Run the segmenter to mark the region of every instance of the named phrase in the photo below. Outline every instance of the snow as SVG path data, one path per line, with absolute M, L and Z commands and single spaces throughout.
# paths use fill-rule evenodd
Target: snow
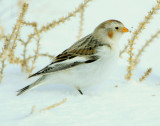
M 21 96 L 16 97 L 16 91 L 33 82 L 36 78 L 27 79 L 28 74 L 21 72 L 19 65 L 7 65 L 5 72 L 5 77 L 0 86 L 0 126 L 45 126 L 107 126 L 159 126 L 160 122 L 159 118 L 160 114 L 160 70 L 159 63 L 160 65 L 159 52 L 160 54 L 159 45 L 159 38 L 157 38 L 146 50 L 141 58 L 141 61 L 134 72 L 134 76 L 130 81 L 126 81 L 124 77 L 126 73 L 127 59 L 127 55 L 125 54 L 122 59 L 119 60 L 119 64 L 115 73 L 111 78 L 105 78 L 103 83 L 83 90 L 84 94 L 82 97 L 74 88 L 61 84 L 56 84 L 54 85 L 50 84 L 39 87 Z M 152 7 L 155 3 L 155 1 L 149 0 L 109 0 L 93 0 L 89 5 L 85 12 L 85 18 L 83 36 L 87 35 L 100 23 L 109 19 L 117 19 L 124 23 L 124 25 L 132 30 L 136 28 L 138 24 Z M 65 15 L 69 12 L 73 11 L 83 0 L 76 1 L 74 0 L 58 0 L 60 1 L 52 0 L 39 1 L 37 0 L 30 0 L 29 9 L 25 18 L 27 21 L 37 21 L 40 26 L 60 17 Z M 77 39 L 76 37 L 78 33 L 79 19 L 79 15 L 75 18 L 72 18 L 71 21 L 67 22 L 44 34 L 41 40 L 41 51 L 56 55 L 74 43 Z M 5 28 L 5 32 L 9 33 L 12 29 L 18 15 L 16 3 L 16 0 L 1 0 L 0 3 L 2 7 L 0 8 L 1 22 Z M 158 13 L 140 36 L 135 45 L 136 49 L 140 48 L 147 39 L 159 29 L 160 16 Z M 152 73 L 146 80 L 141 83 L 138 81 L 139 77 L 150 67 L 153 69 Z M 37 67 L 34 71 L 35 72 L 47 65 L 51 61 L 42 58 L 38 60 Z M 42 112 L 38 112 L 42 109 L 46 107 L 64 100 L 62 99 L 67 98 L 66 102 L 50 110 Z M 121 49 L 132 34 L 129 33 L 124 35 L 120 42 Z M 35 106 L 35 110 L 33 114 L 29 115 L 33 106 Z M 17 53 L 20 53 L 20 48 Z

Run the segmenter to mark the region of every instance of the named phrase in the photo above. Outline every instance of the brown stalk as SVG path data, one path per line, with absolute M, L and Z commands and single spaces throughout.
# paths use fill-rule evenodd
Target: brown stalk
M 35 107 L 37 106 L 32 106 L 31 113 L 30 111 L 29 115 L 25 116 L 27 117 L 33 114 L 35 110 Z
M 135 67 L 139 62 L 139 58 L 142 54 L 147 46 L 149 46 L 149 44 L 153 42 L 155 38 L 157 38 L 160 34 L 160 30 L 159 30 L 152 36 L 151 37 L 151 38 L 145 42 L 145 43 L 141 48 L 138 53 L 135 57 L 134 61 Z
M 37 47 L 35 53 L 35 55 L 32 61 L 32 65 L 30 71 L 29 69 L 29 74 L 31 74 L 33 69 L 36 67 L 34 65 L 37 59 L 39 54 L 40 44 L 40 34 L 36 31 L 38 31 L 36 26 L 35 29 L 35 30 L 37 34 Z
M 84 19 L 84 9 L 83 7 L 80 11 L 80 21 L 79 30 L 77 38 L 79 40 L 82 36 L 83 29 Z
M 2 62 L 1 60 L 2 67 L 0 71 L 0 83 L 3 77 L 3 72 L 6 65 L 5 66 L 5 61 L 7 58 L 11 58 L 12 60 L 14 56 L 14 52 L 13 50 L 15 49 L 17 37 L 18 37 L 21 26 L 23 19 L 24 16 L 26 11 L 27 11 L 28 5 L 29 4 L 24 4 L 23 7 L 22 11 L 12 31 L 11 36 L 10 34 L 7 38 L 6 36 L 4 48 L 1 50 L 3 50 L 2 53 L 3 57 L 2 58 Z M 8 57 L 8 50 L 10 54 L 13 54 L 9 56 L 11 57 Z M 12 41 L 14 42 L 11 42 Z
M 130 39 L 128 44 L 125 48 L 124 50 L 127 50 L 128 49 L 129 58 L 128 57 L 129 66 L 127 68 L 127 73 L 125 77 L 127 80 L 130 80 L 133 74 L 132 73 L 132 72 L 135 68 L 134 58 L 134 54 L 133 52 L 135 41 L 138 37 L 138 35 L 143 31 L 141 30 L 145 29 L 146 24 L 148 24 L 150 19 L 152 19 L 153 15 L 157 13 L 158 9 L 160 9 L 160 3 L 158 0 L 156 6 L 155 5 L 145 18 L 143 22 L 140 23 L 138 27 L 133 34 L 132 38 Z M 123 50 L 120 54 L 121 57 L 122 52 L 126 52 L 124 51 Z M 129 50 L 128 48 L 129 46 Z
M 139 80 L 141 82 L 147 78 L 150 74 L 152 72 L 152 68 L 151 68 L 147 69 L 147 71 L 145 73 Z
M 41 29 L 37 31 L 40 33 L 45 32 L 51 29 L 51 28 L 55 28 L 53 27 L 60 25 L 61 23 L 65 23 L 68 19 L 69 21 L 71 17 L 75 17 L 77 13 L 78 13 L 82 10 L 80 9 L 83 9 L 87 6 L 88 2 L 93 1 L 91 0 L 84 0 L 84 2 L 78 6 L 75 10 L 75 11 L 68 13 L 69 14 L 65 17 L 62 17 L 58 19 L 60 20 L 56 21 L 55 20 L 48 24 L 49 25 L 43 26 L 40 28 Z
M 28 37 L 27 41 L 25 43 L 23 40 L 19 40 L 23 43 L 21 44 L 24 44 L 24 48 L 23 52 L 22 56 L 23 55 L 22 70 L 25 70 L 30 73 L 31 72 L 29 68 L 27 60 L 26 60 L 27 46 L 31 41 L 33 38 L 32 39 L 33 34 L 30 34 Z M 39 36 L 38 38 L 39 38 L 38 40 L 40 41 L 40 37 L 39 34 L 37 31 L 38 31 L 37 28 L 37 23 L 35 22 L 24 22 L 23 21 L 24 25 L 30 26 L 34 28 L 34 33 L 36 33 L 38 34 L 34 34 L 38 36 Z M 38 42 L 37 42 L 38 44 L 40 43 Z M 36 46 L 39 47 L 39 45 Z
M 64 99 L 60 102 L 52 105 L 40 110 L 39 112 L 40 112 L 44 111 L 49 110 L 58 106 L 66 102 L 68 100 L 66 98 Z
M 146 15 L 144 19 L 140 24 L 139 22 L 139 25 L 135 31 L 134 30 L 133 35 L 131 39 L 129 41 L 128 39 L 128 44 L 126 45 L 122 51 L 120 51 L 120 57 L 121 57 L 123 53 L 127 51 L 127 50 L 130 45 L 130 43 L 134 43 L 135 39 L 138 39 L 139 34 L 142 33 L 143 29 L 144 30 L 146 26 L 146 24 L 151 23 L 149 22 L 152 18 L 153 20 L 153 15 L 157 14 L 157 12 L 160 8 L 160 4 L 159 0 L 157 0 L 157 4 L 153 7 L 152 8 L 148 13 L 147 17 Z
M 53 59 L 55 57 L 46 53 L 44 54 L 39 53 L 38 56 L 39 57 L 40 56 L 47 57 L 51 59 Z M 26 60 L 27 62 L 31 59 L 35 57 L 35 55 L 33 56 L 29 56 Z

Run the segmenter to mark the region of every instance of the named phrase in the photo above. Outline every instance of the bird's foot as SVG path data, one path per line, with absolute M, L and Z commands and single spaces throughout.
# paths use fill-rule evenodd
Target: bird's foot
M 79 88 L 78 90 L 81 95 L 83 95 L 83 93 Z

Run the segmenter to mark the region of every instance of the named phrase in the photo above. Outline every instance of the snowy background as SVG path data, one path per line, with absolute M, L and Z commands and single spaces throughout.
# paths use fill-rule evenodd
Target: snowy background
M 146 50 L 142 57 L 140 63 L 135 70 L 133 78 L 128 83 L 124 78 L 126 71 L 127 61 L 127 56 L 125 53 L 122 59 L 119 59 L 119 65 L 115 73 L 110 79 L 106 77 L 103 83 L 84 90 L 83 91 L 85 95 L 81 96 L 75 89 L 62 84 L 41 86 L 19 97 L 16 96 L 16 91 L 36 80 L 38 78 L 27 79 L 27 74 L 21 72 L 20 66 L 16 65 L 7 65 L 5 72 L 5 76 L 1 85 L 0 86 L 0 126 L 45 126 L 160 126 L 160 60 L 159 56 L 160 52 L 160 38 L 157 38 Z M 93 0 L 85 11 L 85 19 L 83 28 L 84 28 L 83 34 L 84 36 L 92 32 L 97 25 L 102 22 L 109 19 L 116 19 L 121 21 L 129 29 L 133 31 L 144 18 L 148 11 L 156 4 L 156 0 Z M 83 0 L 29 0 L 29 8 L 25 17 L 25 21 L 36 21 L 41 26 L 52 21 L 54 19 L 67 15 L 68 12 L 72 12 Z M 79 15 L 75 18 L 72 18 L 71 21 L 65 23 L 43 34 L 41 41 L 41 51 L 56 55 L 74 43 L 77 39 L 79 24 Z M 15 23 L 19 13 L 16 0 L 0 0 L 0 20 L 5 29 L 5 34 L 10 33 Z M 136 49 L 140 48 L 150 36 L 160 29 L 160 14 L 157 14 L 141 35 L 139 39 L 136 42 Z M 61 105 L 50 110 L 39 113 L 39 110 L 55 103 L 62 101 L 66 97 L 67 101 Z M 141 83 L 138 81 L 139 77 L 150 67 L 153 69 L 152 73 L 146 80 Z M 51 60 L 42 59 L 36 64 L 37 68 L 33 71 L 35 72 L 48 64 Z M 128 39 L 131 37 L 131 33 L 126 33 L 120 41 L 121 48 L 123 48 Z M 32 106 L 36 105 L 35 112 L 31 116 L 25 117 L 30 113 Z

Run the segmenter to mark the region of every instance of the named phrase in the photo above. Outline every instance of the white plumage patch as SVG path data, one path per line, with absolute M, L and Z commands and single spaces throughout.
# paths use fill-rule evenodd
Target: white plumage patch
M 66 64 L 71 64 L 75 62 L 83 62 L 87 61 L 87 57 L 84 57 L 80 56 L 82 57 L 78 56 L 77 57 L 70 59 L 69 59 L 59 62 L 49 65 L 48 67 L 54 67 L 55 65 Z

